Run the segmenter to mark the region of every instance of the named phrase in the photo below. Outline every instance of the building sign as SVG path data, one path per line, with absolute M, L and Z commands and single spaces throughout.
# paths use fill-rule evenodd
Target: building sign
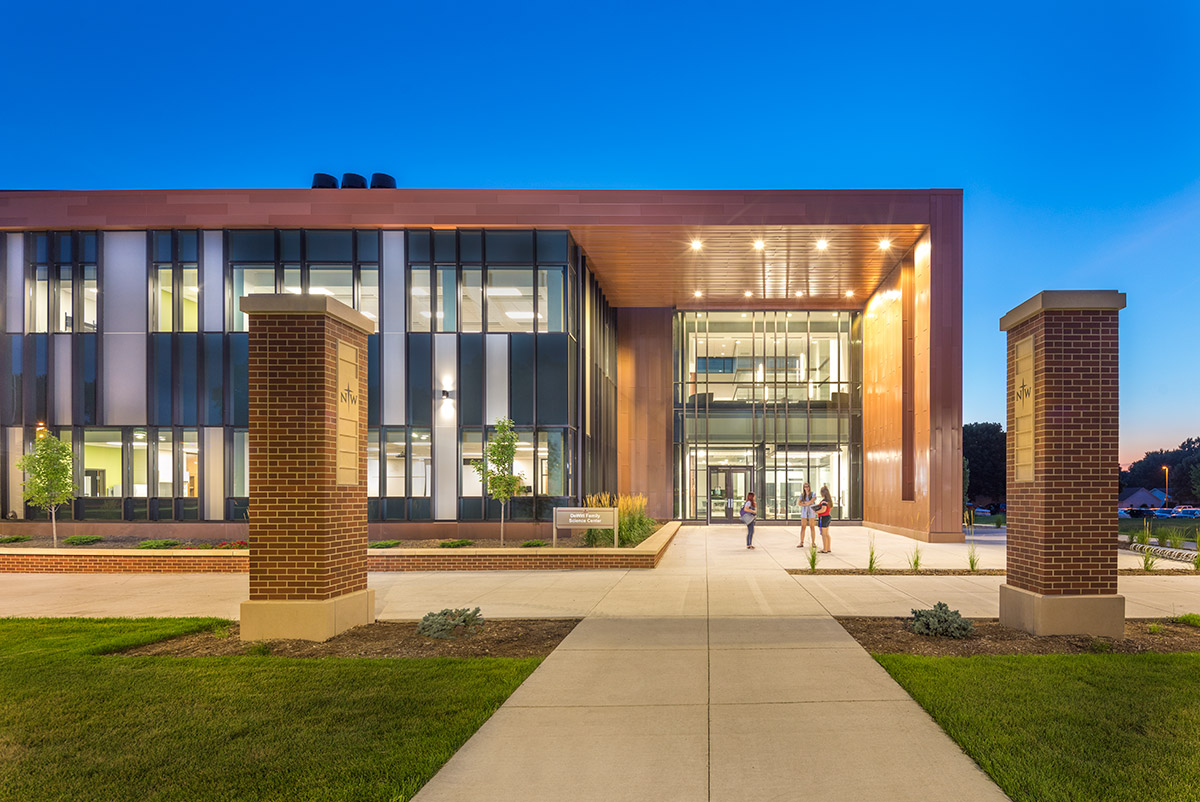
M 618 515 L 618 508 L 571 508 L 559 507 L 554 510 L 552 546 L 557 547 L 557 534 L 559 529 L 612 529 L 614 538 L 614 548 L 619 546 Z
M 561 507 L 554 510 L 554 527 L 565 529 L 615 528 L 617 524 L 617 508 L 565 508 Z
M 338 342 L 337 393 L 336 473 L 338 486 L 355 485 L 359 484 L 359 425 L 362 403 L 359 392 L 358 349 L 345 343 Z
M 1030 336 L 1016 343 L 1014 351 L 1015 372 L 1013 382 L 1010 386 L 1014 416 L 1013 434 L 1014 438 L 1014 481 L 1032 481 L 1034 477 L 1034 409 L 1035 405 L 1034 368 L 1034 338 Z

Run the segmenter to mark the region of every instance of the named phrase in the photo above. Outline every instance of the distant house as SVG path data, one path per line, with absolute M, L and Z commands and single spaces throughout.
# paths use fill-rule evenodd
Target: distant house
M 1118 508 L 1156 508 L 1161 506 L 1165 495 L 1159 490 L 1148 490 L 1144 488 L 1138 487 L 1136 488 L 1127 488 L 1121 491 L 1118 497 Z

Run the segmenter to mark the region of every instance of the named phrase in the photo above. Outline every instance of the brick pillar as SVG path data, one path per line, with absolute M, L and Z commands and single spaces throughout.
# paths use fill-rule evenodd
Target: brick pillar
M 240 300 L 241 309 L 249 315 L 250 600 L 241 604 L 241 636 L 243 640 L 290 638 L 322 641 L 350 628 L 374 620 L 374 592 L 366 587 L 367 517 L 366 464 L 367 334 L 375 329 L 372 320 L 325 295 L 250 295 Z
M 1125 294 L 1114 291 L 1044 291 L 1007 313 L 999 323 L 1007 334 L 1008 358 L 1007 390 L 1007 581 L 1000 588 L 1000 623 L 1040 635 L 1083 634 L 1124 636 L 1124 598 L 1117 594 L 1116 549 L 1118 477 L 1118 311 L 1125 306 Z

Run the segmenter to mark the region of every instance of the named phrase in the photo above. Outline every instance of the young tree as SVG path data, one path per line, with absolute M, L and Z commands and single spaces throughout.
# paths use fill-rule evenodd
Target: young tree
M 15 466 L 27 475 L 23 484 L 23 494 L 25 501 L 36 507 L 49 511 L 52 524 L 53 545 L 57 549 L 56 512 L 58 507 L 71 501 L 75 496 L 77 489 L 74 482 L 74 460 L 71 447 L 43 429 L 39 429 L 33 452 L 21 458 Z
M 504 541 L 504 521 L 505 511 L 508 501 L 519 492 L 524 480 L 523 474 L 514 473 L 513 466 L 518 438 L 510 418 L 498 418 L 495 423 L 495 428 L 483 452 L 484 459 L 473 466 L 485 488 L 487 493 L 501 504 L 500 535 L 501 546 Z

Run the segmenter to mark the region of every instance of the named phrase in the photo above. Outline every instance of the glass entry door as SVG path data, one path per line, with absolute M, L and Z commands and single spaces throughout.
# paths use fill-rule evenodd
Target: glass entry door
M 722 467 L 709 467 L 709 490 L 708 523 L 740 523 L 740 512 L 747 494 L 751 490 L 750 477 L 751 468 L 746 467 L 734 468 Z

